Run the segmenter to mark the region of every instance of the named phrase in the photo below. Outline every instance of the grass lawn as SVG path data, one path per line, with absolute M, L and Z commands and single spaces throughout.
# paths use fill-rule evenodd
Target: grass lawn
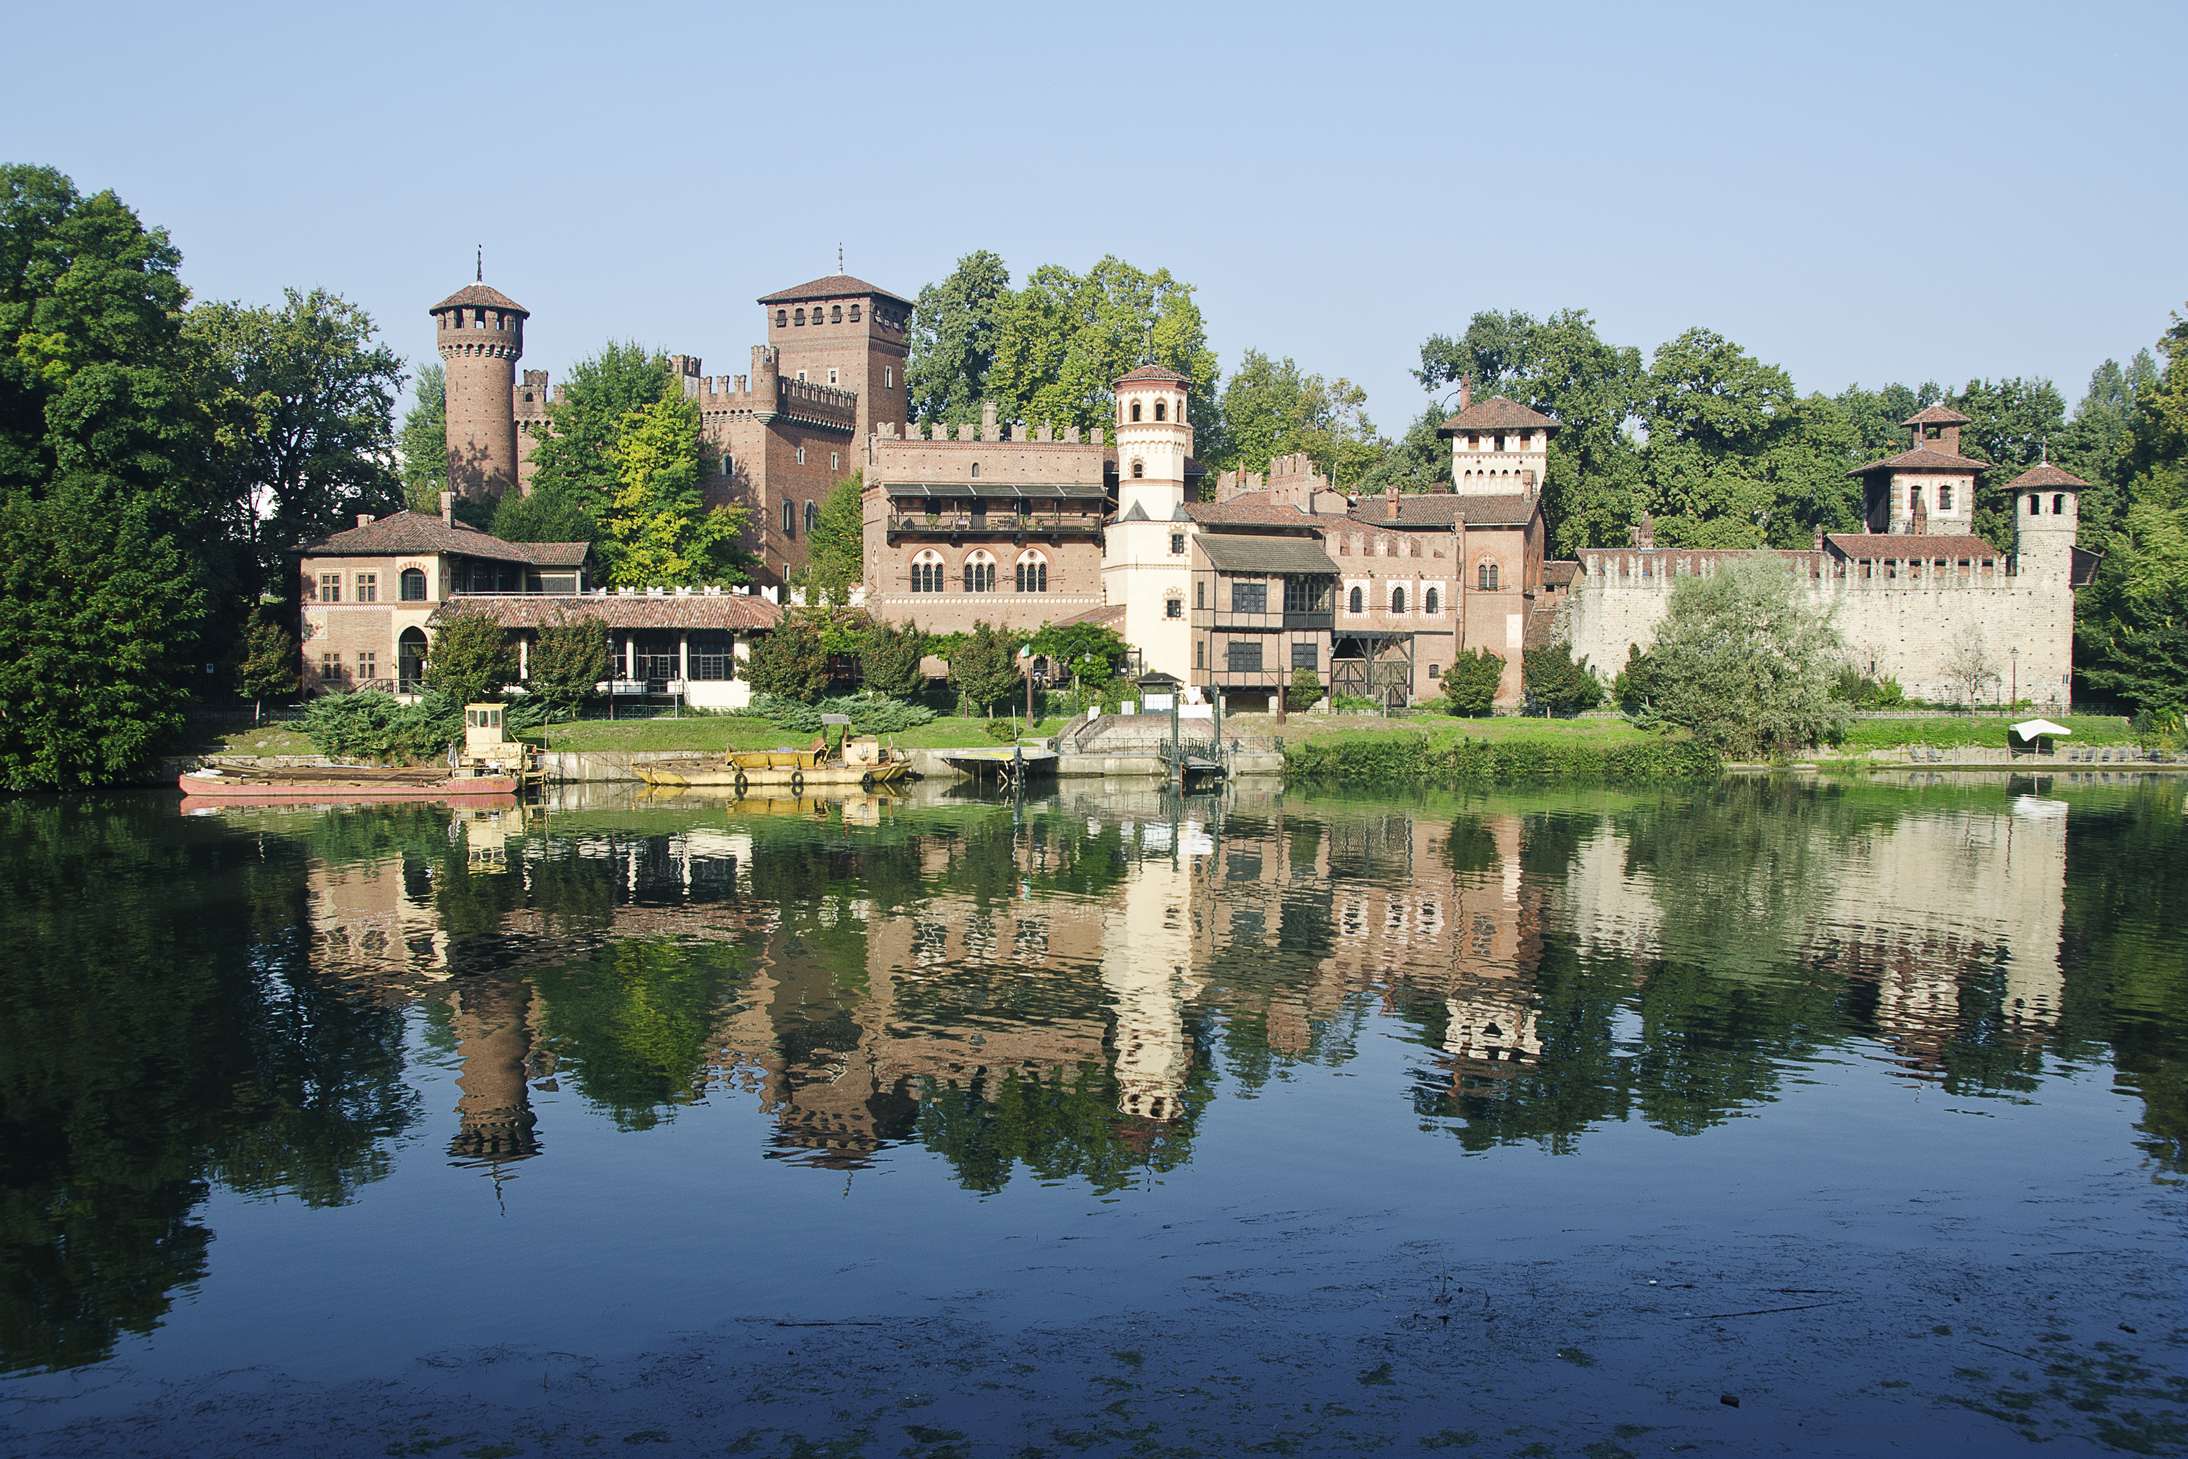
M 1649 734 L 1619 716 L 1585 716 L 1571 719 L 1513 716 L 1462 718 L 1431 712 L 1393 716 L 1367 715 L 1321 716 L 1301 713 L 1288 716 L 1282 732 L 1287 743 L 1394 733 L 1419 734 L 1438 744 L 1463 738 L 1487 741 L 1521 740 L 1611 746 L 1640 742 Z M 1226 734 L 1275 734 L 1274 716 L 1257 714 L 1226 717 Z
M 809 743 L 812 737 L 789 731 L 764 720 L 740 716 L 701 716 L 613 721 L 589 719 L 553 725 L 525 737 L 559 751 L 623 753 L 646 751 L 712 752 L 797 746 Z M 950 748 L 998 744 L 985 733 L 986 720 L 946 715 L 918 728 L 882 737 L 888 742 L 904 748 Z M 1054 734 L 1065 721 L 1052 717 L 1038 722 L 1028 733 L 1038 735 Z
M 299 730 L 290 724 L 268 723 L 233 730 L 211 738 L 203 747 L 203 753 L 218 755 L 259 756 L 313 755 L 318 753 L 316 746 Z
M 2116 716 L 2024 712 L 2008 714 L 1954 715 L 1930 717 L 1869 716 L 1855 719 L 1843 744 L 1835 748 L 1835 753 L 1854 754 L 1905 747 L 2005 749 L 2008 725 L 2030 718 L 2049 718 L 2075 732 L 2063 745 L 2123 745 L 2135 743 L 2126 717 Z

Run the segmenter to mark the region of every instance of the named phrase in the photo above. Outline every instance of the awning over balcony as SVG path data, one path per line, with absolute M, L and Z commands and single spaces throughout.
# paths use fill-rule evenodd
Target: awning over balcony
M 1339 569 L 1315 539 L 1304 537 L 1204 532 L 1197 534 L 1196 543 L 1216 571 L 1263 574 L 1337 575 Z
M 959 481 L 928 483 L 887 483 L 883 491 L 892 500 L 935 498 L 962 499 L 970 498 L 990 501 L 1099 500 L 1105 496 L 1102 482 L 1022 483 Z

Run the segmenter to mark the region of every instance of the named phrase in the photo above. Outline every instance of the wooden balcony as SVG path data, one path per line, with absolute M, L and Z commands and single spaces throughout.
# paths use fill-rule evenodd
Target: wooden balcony
M 1098 540 L 1103 527 L 1099 517 L 998 513 L 979 516 L 964 513 L 920 514 L 890 514 L 886 524 L 886 539 L 891 545 L 901 540 L 1009 540 L 1016 543 L 1039 540 Z

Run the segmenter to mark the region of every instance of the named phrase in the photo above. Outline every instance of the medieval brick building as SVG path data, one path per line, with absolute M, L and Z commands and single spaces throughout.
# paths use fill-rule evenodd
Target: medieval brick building
M 852 472 L 876 422 L 903 420 L 911 301 L 849 275 L 837 274 L 762 296 L 764 343 L 751 348 L 749 373 L 706 377 L 699 356 L 671 355 L 671 369 L 701 411 L 703 486 L 710 503 L 748 505 L 755 515 L 748 548 L 755 560 L 754 580 L 770 586 L 783 583 L 805 560 L 807 538 L 829 489 Z M 562 395 L 541 370 L 516 371 L 529 311 L 479 279 L 433 306 L 437 347 L 447 372 L 447 432 L 451 490 L 474 501 L 531 487 L 535 446 L 550 428 L 550 405 Z

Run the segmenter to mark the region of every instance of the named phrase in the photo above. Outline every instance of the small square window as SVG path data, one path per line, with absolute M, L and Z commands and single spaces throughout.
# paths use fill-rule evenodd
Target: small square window
M 362 603 L 373 603 L 377 601 L 377 573 L 360 573 L 355 576 L 355 601 Z
M 1184 533 L 1173 533 L 1170 537 L 1170 550 L 1173 555 L 1183 555 L 1186 549 L 1186 538 Z
M 318 601 L 325 603 L 339 603 L 341 599 L 341 576 L 337 573 L 321 573 L 318 582 Z
M 1183 606 L 1182 599 L 1174 594 L 1165 599 L 1165 618 L 1175 620 L 1183 617 Z

